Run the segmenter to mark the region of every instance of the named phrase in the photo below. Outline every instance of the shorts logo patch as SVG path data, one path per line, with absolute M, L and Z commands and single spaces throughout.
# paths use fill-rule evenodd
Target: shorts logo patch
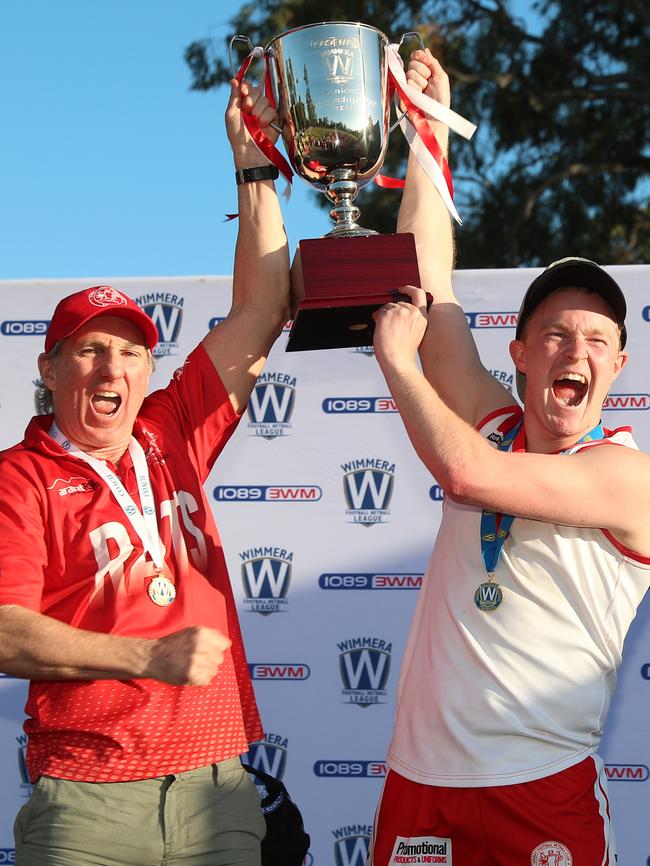
M 531 855 L 531 866 L 572 866 L 573 860 L 571 853 L 567 847 L 561 843 L 556 841 L 546 841 L 535 848 Z
M 402 866 L 402 864 L 446 864 L 446 866 L 452 866 L 452 842 L 450 838 L 445 838 L 429 836 L 409 837 L 403 837 L 397 836 L 388 866 Z

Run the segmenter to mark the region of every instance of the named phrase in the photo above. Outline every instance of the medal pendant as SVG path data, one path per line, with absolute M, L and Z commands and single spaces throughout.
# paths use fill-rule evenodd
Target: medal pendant
M 474 600 L 477 607 L 484 612 L 492 612 L 503 602 L 503 593 L 501 587 L 493 581 L 489 581 L 479 585 L 474 594 Z
M 173 582 L 161 573 L 156 573 L 147 586 L 147 592 L 152 602 L 158 606 L 168 606 L 175 600 L 176 594 L 176 590 Z

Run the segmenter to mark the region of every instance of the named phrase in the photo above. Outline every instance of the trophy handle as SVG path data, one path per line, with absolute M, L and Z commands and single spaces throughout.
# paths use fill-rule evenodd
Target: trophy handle
M 398 49 L 409 38 L 414 38 L 418 43 L 419 48 L 422 50 L 426 49 L 424 43 L 420 35 L 417 31 L 410 31 L 403 34 L 398 45 Z
M 412 38 L 416 40 L 420 49 L 424 50 L 425 46 L 420 34 L 416 31 L 408 31 L 402 35 L 397 47 L 400 48 L 407 39 Z M 394 129 L 398 126 L 402 119 L 407 115 L 406 109 L 394 122 L 389 128 L 388 134 L 392 133 Z
M 247 45 L 249 54 L 253 51 L 254 47 L 252 43 L 248 37 L 240 34 L 237 34 L 231 38 L 228 48 L 228 58 L 230 71 L 232 78 L 236 77 L 238 71 L 233 64 L 233 58 L 232 53 L 234 44 L 237 42 L 243 42 Z
M 241 42 L 245 43 L 248 49 L 248 57 L 255 51 L 255 49 L 249 37 L 239 34 L 237 34 L 231 38 L 228 48 L 228 57 L 230 72 L 233 78 L 237 77 L 239 70 L 235 69 L 233 62 L 232 52 L 234 44 L 237 42 Z M 281 135 L 283 132 L 283 127 L 274 122 L 269 125 Z M 264 54 L 265 58 L 267 54 L 265 50 Z

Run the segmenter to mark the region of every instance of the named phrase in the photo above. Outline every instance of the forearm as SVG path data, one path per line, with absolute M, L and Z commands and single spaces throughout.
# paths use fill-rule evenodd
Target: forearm
M 239 227 L 235 255 L 233 278 L 233 312 L 248 310 L 263 313 L 266 318 L 269 346 L 278 335 L 289 317 L 289 259 L 288 244 L 279 203 L 272 180 L 241 184 L 238 188 Z
M 126 679 L 146 676 L 156 641 L 103 634 L 75 628 L 48 616 L 14 605 L 2 605 L 0 609 L 0 670 L 9 675 L 27 679 L 56 680 Z
M 267 180 L 243 184 L 238 188 L 239 210 L 239 228 L 233 278 L 233 301 L 229 315 L 204 338 L 203 345 L 211 358 L 229 394 L 232 404 L 237 411 L 243 411 L 271 348 L 289 317 L 289 266 L 288 247 L 279 205 L 272 181 Z
M 447 493 L 455 498 L 470 501 L 472 480 L 476 475 L 476 471 L 491 455 L 493 451 L 471 425 L 466 422 L 448 407 L 421 372 L 414 361 L 380 359 L 380 364 L 391 394 L 399 412 L 412 445 L 423 463 Z
M 406 181 L 398 217 L 397 232 L 412 232 L 415 237 L 422 287 L 433 295 L 434 302 L 446 302 L 454 300 L 451 284 L 451 274 L 454 262 L 454 244 L 451 218 L 441 197 L 429 177 L 411 152 L 409 156 Z M 445 154 L 447 149 L 448 129 L 443 124 L 433 124 L 436 136 Z

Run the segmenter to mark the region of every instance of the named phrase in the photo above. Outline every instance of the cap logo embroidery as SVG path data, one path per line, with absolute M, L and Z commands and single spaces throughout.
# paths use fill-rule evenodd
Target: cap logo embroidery
M 98 307 L 115 306 L 127 306 L 127 299 L 119 292 L 110 286 L 100 286 L 93 290 L 88 296 L 88 301 L 93 305 Z

